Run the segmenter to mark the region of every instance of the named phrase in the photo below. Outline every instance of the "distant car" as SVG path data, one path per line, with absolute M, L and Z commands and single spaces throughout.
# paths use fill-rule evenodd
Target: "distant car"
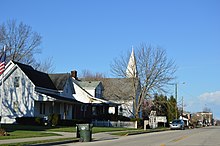
M 184 130 L 185 129 L 185 125 L 184 121 L 180 119 L 176 119 L 175 121 L 174 119 L 170 125 L 170 129 L 177 129 Z

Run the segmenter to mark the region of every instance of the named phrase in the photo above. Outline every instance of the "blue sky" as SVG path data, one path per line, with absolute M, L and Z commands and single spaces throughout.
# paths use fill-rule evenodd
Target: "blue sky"
M 107 1 L 99 0 L 88 1 L 82 0 L 78 1 L 74 0 L 0 0 L 1 9 L 0 18 L 0 24 L 10 19 L 15 19 L 19 22 L 23 22 L 32 27 L 33 31 L 40 33 L 43 38 L 42 46 L 42 54 L 38 55 L 38 59 L 44 59 L 52 57 L 55 69 L 54 72 L 69 72 L 74 69 L 80 72 L 86 69 L 91 71 L 105 73 L 107 76 L 111 76 L 110 65 L 113 61 L 113 59 L 130 50 L 132 46 L 137 47 L 142 43 L 150 44 L 157 47 L 158 46 L 166 50 L 169 58 L 174 59 L 178 67 L 177 75 L 178 89 L 178 98 L 184 97 L 185 109 L 192 112 L 200 111 L 205 107 L 211 108 L 216 118 L 220 118 L 220 67 L 220 42 L 220 10 L 219 8 L 220 4 L 219 0 L 155 0 L 139 0 L 135 1 L 131 0 L 111 0 Z M 183 82 L 187 84 L 180 84 Z

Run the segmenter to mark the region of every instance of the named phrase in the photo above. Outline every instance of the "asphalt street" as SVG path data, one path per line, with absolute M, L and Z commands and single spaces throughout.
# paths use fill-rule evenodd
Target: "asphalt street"
M 62 144 L 62 146 L 178 146 L 219 146 L 220 144 L 220 127 L 207 127 L 205 128 L 194 129 L 182 130 L 176 130 L 160 132 L 143 134 L 128 136 L 116 137 L 112 136 L 108 138 L 105 134 L 103 139 L 101 134 L 91 142 L 73 142 L 75 143 Z

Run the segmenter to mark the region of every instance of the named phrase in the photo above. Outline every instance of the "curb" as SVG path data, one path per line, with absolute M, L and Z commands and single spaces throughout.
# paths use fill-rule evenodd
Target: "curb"
M 28 146 L 44 146 L 57 145 L 70 143 L 79 142 L 79 139 L 75 139 L 77 140 L 66 140 L 54 142 L 48 142 L 36 144 L 32 144 Z
M 169 131 L 169 129 L 164 129 L 162 130 L 158 130 L 144 131 L 140 132 L 128 133 L 125 135 L 124 136 L 138 135 L 141 134 L 151 133 L 160 132 Z

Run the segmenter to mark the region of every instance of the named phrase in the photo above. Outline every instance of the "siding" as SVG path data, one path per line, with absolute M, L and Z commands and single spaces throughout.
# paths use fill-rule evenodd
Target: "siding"
M 16 68 L 12 73 L 4 82 L 4 95 L 2 101 L 2 122 L 5 123 L 12 123 L 14 122 L 16 117 L 29 116 L 33 116 L 34 114 L 34 90 L 34 86 L 32 83 L 26 76 L 19 68 Z M 16 87 L 15 85 L 15 76 L 17 79 Z

